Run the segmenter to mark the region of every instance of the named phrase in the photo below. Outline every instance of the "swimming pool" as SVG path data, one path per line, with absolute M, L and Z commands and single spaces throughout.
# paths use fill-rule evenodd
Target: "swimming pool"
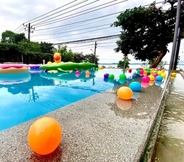
M 38 117 L 47 113 L 63 107 L 67 105 L 96 94 L 121 84 L 118 82 L 119 76 L 123 71 L 119 69 L 106 69 L 93 72 L 87 77 L 85 76 L 85 72 L 81 73 L 79 77 L 75 77 L 75 73 L 65 74 L 59 74 L 39 73 L 33 72 L 20 75 L 12 76 L 8 76 L 10 81 L 2 81 L 2 76 L 0 76 L 0 100 L 1 98 L 0 107 L 0 131 L 1 131 L 32 119 Z M 114 74 L 115 78 L 115 81 L 113 80 L 109 82 L 105 81 L 103 76 L 105 73 Z M 19 78 L 12 78 L 17 77 Z

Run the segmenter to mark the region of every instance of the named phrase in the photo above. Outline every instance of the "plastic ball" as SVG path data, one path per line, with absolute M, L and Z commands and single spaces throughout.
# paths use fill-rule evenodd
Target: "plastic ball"
M 172 72 L 174 73 L 171 73 L 172 78 L 173 77 L 176 77 L 176 73 Z
M 159 75 L 155 73 L 155 74 L 152 75 L 154 76 L 155 78 Z
M 114 79 L 114 75 L 113 74 L 109 74 L 108 77 L 110 79 Z
M 126 75 L 124 74 L 120 74 L 119 77 L 119 79 L 126 79 Z
M 163 72 L 161 75 L 164 79 L 166 77 L 166 73 Z
M 164 72 L 160 71 L 157 71 L 159 72 L 156 74 L 160 75 Z
M 78 75 L 80 74 L 80 71 L 76 71 L 75 74 Z
M 147 76 L 150 78 L 150 81 L 154 81 L 155 79 L 156 78 L 152 75 Z
M 107 72 L 105 75 L 104 73 L 104 78 L 108 78 L 109 74 Z
M 126 100 L 130 100 L 131 99 L 133 95 L 133 91 L 128 87 L 122 86 L 124 87 L 120 87 L 117 92 L 118 97 L 121 99 Z
M 85 72 L 86 75 L 90 75 L 90 72 L 88 71 Z
M 151 79 L 147 76 L 143 76 L 145 77 L 142 77 L 142 82 L 144 82 L 148 83 L 150 80 Z
M 163 77 L 161 76 L 157 76 L 156 79 L 156 81 L 162 81 L 163 79 Z
M 138 82 L 132 82 L 129 84 L 129 88 L 133 91 L 136 92 L 140 92 L 142 87 L 141 88 L 141 84 Z
M 28 143 L 31 149 L 36 153 L 42 155 L 46 155 L 52 153 L 58 146 L 62 139 L 62 130 L 59 124 L 54 118 L 48 117 L 43 117 L 37 120 L 30 126 L 28 134 Z

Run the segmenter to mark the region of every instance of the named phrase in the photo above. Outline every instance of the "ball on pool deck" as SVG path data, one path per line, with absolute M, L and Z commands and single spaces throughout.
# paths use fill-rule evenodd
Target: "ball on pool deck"
M 129 88 L 134 92 L 140 92 L 142 87 L 140 83 L 138 82 L 132 82 L 129 84 Z
M 161 82 L 163 79 L 163 77 L 161 76 L 156 76 L 156 81 L 157 81 Z
M 133 94 L 133 92 L 129 87 L 123 86 L 124 87 L 120 87 L 117 92 L 118 97 L 121 99 L 126 100 L 130 100 L 132 98 Z
M 147 76 L 143 76 L 145 77 L 142 77 L 142 82 L 144 82 L 148 83 L 150 80 L 151 79 Z
M 42 117 L 34 122 L 30 127 L 28 134 L 28 143 L 31 149 L 36 153 L 40 155 L 46 155 L 52 153 L 58 146 L 62 139 L 62 130 L 59 124 L 54 118 L 48 117 Z
M 156 78 L 152 75 L 147 76 L 150 78 L 150 81 L 154 81 L 155 79 Z

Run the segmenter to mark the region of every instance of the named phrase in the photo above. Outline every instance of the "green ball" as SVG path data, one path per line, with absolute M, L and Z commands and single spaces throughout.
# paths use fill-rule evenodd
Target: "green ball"
M 119 77 L 119 79 L 126 79 L 126 75 L 124 74 L 120 74 Z
M 114 75 L 113 74 L 109 74 L 108 77 L 108 79 L 114 79 Z

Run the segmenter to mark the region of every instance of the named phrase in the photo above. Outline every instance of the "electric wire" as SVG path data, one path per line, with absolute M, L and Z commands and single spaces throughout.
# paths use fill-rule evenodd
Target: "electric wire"
M 72 34 L 72 37 L 73 35 L 79 35 L 79 34 L 89 33 L 89 32 L 99 31 L 99 30 L 108 29 L 109 27 L 104 27 L 99 29 L 91 30 L 90 31 L 85 31 L 86 32 L 76 33 L 76 34 Z M 66 34 L 62 35 L 62 38 L 63 38 L 63 36 L 66 37 L 67 36 L 68 37 L 68 36 L 71 36 L 71 34 L 65 35 Z M 50 40 L 53 39 L 53 38 L 44 39 L 44 40 Z M 54 37 L 54 38 L 60 38 L 61 36 L 58 36 L 58 37 Z M 38 41 L 38 40 L 42 40 L 42 39 L 36 39 Z M 66 33 L 67 34 L 67 33 Z
M 110 28 L 110 24 L 108 23 L 109 24 L 105 24 L 98 26 L 100 25 L 96 26 L 93 26 L 85 28 L 81 28 L 77 30 L 67 30 L 69 31 L 65 30 L 61 32 L 54 33 L 50 34 L 38 35 L 34 35 L 31 37 L 38 37 L 36 36 L 43 37 L 46 35 L 54 35 L 58 34 L 56 35 L 63 33 L 70 32 L 74 32 L 81 31 L 82 29 L 82 31 L 87 29 L 96 28 L 109 25 Z
M 100 0 L 96 0 L 94 1 L 89 3 L 82 6 L 76 8 L 68 11 L 60 14 L 53 17 L 49 17 L 48 19 L 41 21 L 38 23 L 41 24 L 44 22 L 48 22 L 48 20 L 56 21 L 54 20 L 57 20 L 52 18 L 56 18 L 60 16 L 60 15 L 64 15 L 74 11 L 76 10 L 84 7 L 92 4 Z M 35 25 L 34 21 L 32 24 L 35 26 L 38 24 L 37 22 Z M 70 7 L 66 9 L 71 9 L 72 7 Z M 89 0 L 85 0 L 83 3 L 87 1 Z M 75 6 L 77 5 L 73 6 L 74 7 L 77 7 Z M 69 15 L 65 16 L 66 17 Z M 63 11 L 65 11 L 64 9 Z
M 96 9 L 89 11 L 88 10 L 90 9 L 87 9 L 87 12 L 76 15 L 74 14 L 69 15 L 58 19 L 55 19 L 51 21 L 49 21 L 45 23 L 38 23 L 41 25 L 34 25 L 32 26 L 38 27 L 45 26 L 46 25 L 55 23 L 70 19 L 78 16 L 85 15 L 85 14 L 100 10 L 114 5 L 127 1 L 129 0 L 122 0 L 122 1 L 109 5 Z M 102 6 L 100 5 L 96 7 Z M 72 17 L 67 17 L 70 16 Z M 85 9 L 84 11 L 86 11 Z M 82 10 L 81 12 L 83 12 Z M 72 16 L 73 15 L 75 16 Z

